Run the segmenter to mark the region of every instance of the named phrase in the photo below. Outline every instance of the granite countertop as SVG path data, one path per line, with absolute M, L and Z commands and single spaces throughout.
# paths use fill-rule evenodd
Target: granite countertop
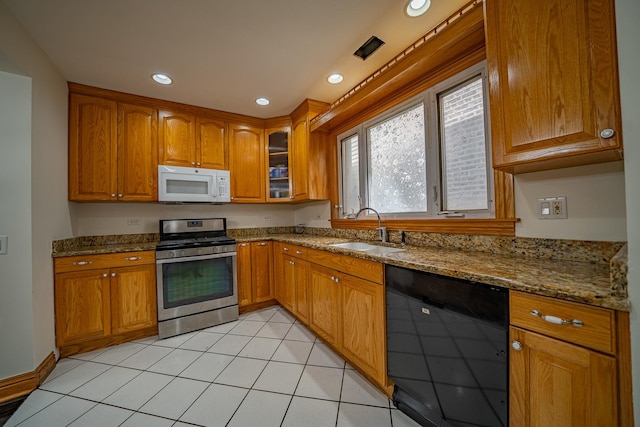
M 611 267 L 607 264 L 539 259 L 480 252 L 429 247 L 405 246 L 405 251 L 380 255 L 328 246 L 332 244 L 347 242 L 352 240 L 343 238 L 306 235 L 286 234 L 281 235 L 238 238 L 238 242 L 270 239 L 312 248 L 376 261 L 392 265 L 479 282 L 555 298 L 625 311 L 630 309 L 625 289 L 618 287 Z M 402 247 L 396 244 L 387 244 L 386 246 Z
M 305 234 L 264 233 L 259 235 L 234 235 L 238 242 L 273 240 L 380 262 L 387 264 L 484 283 L 580 303 L 626 311 L 630 309 L 626 287 L 627 252 L 625 246 L 607 263 L 533 258 L 511 254 L 490 253 L 463 249 L 452 249 L 429 246 L 404 246 L 404 251 L 380 255 L 330 246 L 336 243 L 342 243 L 356 240 L 352 238 Z M 155 250 L 158 234 L 141 235 L 105 236 L 73 238 L 54 242 L 52 256 L 56 257 L 150 250 Z M 384 244 L 400 248 L 399 244 Z

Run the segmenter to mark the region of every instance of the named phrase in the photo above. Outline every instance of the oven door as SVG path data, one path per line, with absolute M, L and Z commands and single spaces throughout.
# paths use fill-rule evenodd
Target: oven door
M 216 254 L 157 260 L 157 280 L 158 320 L 162 321 L 230 306 L 237 305 L 238 301 L 237 290 L 237 277 L 236 252 Z

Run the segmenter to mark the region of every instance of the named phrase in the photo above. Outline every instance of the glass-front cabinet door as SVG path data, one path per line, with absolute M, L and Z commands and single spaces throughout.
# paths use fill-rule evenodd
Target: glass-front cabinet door
M 267 162 L 268 180 L 268 187 L 267 198 L 269 202 L 289 201 L 291 193 L 291 183 L 290 162 L 289 163 L 291 145 L 290 142 L 290 128 L 284 127 L 285 128 L 267 129 L 267 140 L 268 158 Z

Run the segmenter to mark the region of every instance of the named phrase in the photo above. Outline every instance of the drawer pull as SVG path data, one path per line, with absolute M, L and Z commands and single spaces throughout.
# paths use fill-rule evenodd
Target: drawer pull
M 287 247 L 284 247 L 283 249 L 284 251 L 288 251 L 291 250 Z
M 73 262 L 73 265 L 78 265 L 80 266 L 85 265 L 89 265 L 93 263 L 93 261 L 75 261 L 77 262 Z
M 140 256 L 135 256 L 131 257 L 125 257 L 125 260 L 128 261 L 135 261 L 140 260 L 143 258 Z
M 580 320 L 575 319 L 571 320 L 566 320 L 555 316 L 545 315 L 541 314 L 538 310 L 531 310 L 530 313 L 534 316 L 539 317 L 544 320 L 550 323 L 561 325 L 572 325 L 578 327 L 583 327 L 584 323 Z
M 268 244 L 266 242 L 262 242 L 257 245 L 261 246 L 265 246 Z
M 299 254 L 303 254 L 303 251 L 296 250 L 296 254 L 301 255 Z

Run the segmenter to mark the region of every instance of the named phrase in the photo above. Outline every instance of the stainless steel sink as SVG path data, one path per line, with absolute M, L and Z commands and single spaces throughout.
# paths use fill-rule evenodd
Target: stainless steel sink
M 358 251 L 366 252 L 372 254 L 382 255 L 397 252 L 401 252 L 405 249 L 374 245 L 362 242 L 347 242 L 343 243 L 330 244 L 330 246 Z

